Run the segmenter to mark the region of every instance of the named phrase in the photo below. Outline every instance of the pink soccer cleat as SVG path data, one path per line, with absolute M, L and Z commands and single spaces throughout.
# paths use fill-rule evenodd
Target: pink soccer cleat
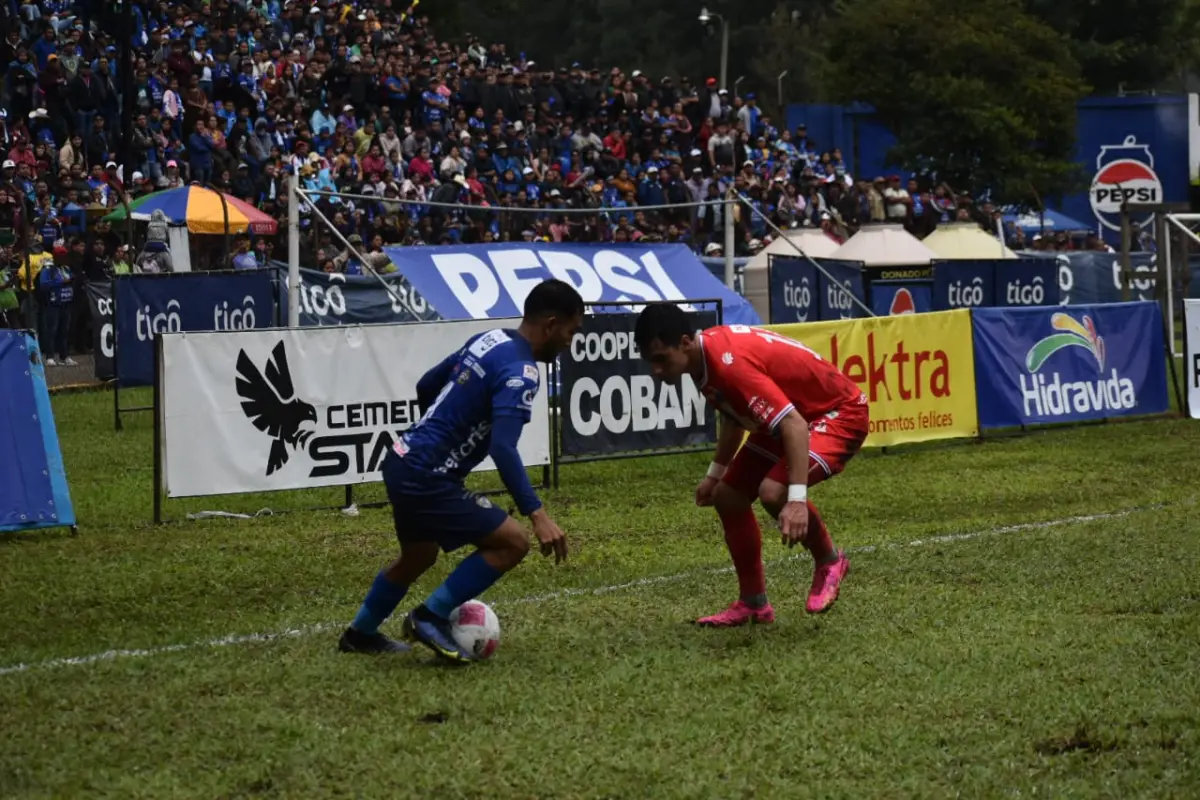
M 723 611 L 717 614 L 696 620 L 697 625 L 709 627 L 736 627 L 748 624 L 771 624 L 776 620 L 772 606 L 769 603 L 759 608 L 753 608 L 740 599 Z
M 849 561 L 844 552 L 839 549 L 837 561 L 830 563 L 817 565 L 814 570 L 814 574 L 805 609 L 810 613 L 822 613 L 831 608 L 838 596 L 841 582 L 849 571 Z

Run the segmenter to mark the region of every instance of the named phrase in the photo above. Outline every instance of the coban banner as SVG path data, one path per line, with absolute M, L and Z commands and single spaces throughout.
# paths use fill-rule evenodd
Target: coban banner
M 165 489 L 168 497 L 199 496 L 378 482 L 381 462 L 399 434 L 419 418 L 415 386 L 422 375 L 472 335 L 503 326 L 494 320 L 420 324 L 169 334 L 162 335 L 162 377 L 158 406 L 162 424 Z M 550 464 L 549 422 L 546 392 L 540 391 L 534 398 L 531 421 L 525 428 L 518 447 L 526 467 Z M 478 469 L 495 469 L 489 458 Z M 544 386 L 546 368 L 540 367 Z
M 300 269 L 300 326 L 325 326 L 432 321 L 440 318 L 436 311 L 415 291 L 404 277 L 397 272 L 382 276 L 383 281 L 391 290 L 385 289 L 378 278 L 367 276 L 349 276 L 342 274 Z M 279 299 L 281 323 L 286 323 L 288 316 L 288 268 L 279 262 L 273 262 L 281 289 Z
M 715 415 L 690 376 L 685 375 L 679 387 L 653 379 L 635 344 L 633 336 L 637 315 L 630 313 L 590 314 L 568 350 L 560 356 L 562 392 L 568 407 L 562 430 L 562 453 L 568 457 L 687 447 L 716 441 Z M 719 323 L 716 311 L 697 311 L 690 315 L 697 332 Z
M 557 278 L 575 286 L 586 302 L 615 303 L 638 303 L 665 300 L 722 300 L 725 322 L 757 325 L 760 320 L 750 303 L 719 282 L 684 244 L 641 245 L 633 244 L 498 243 L 428 247 L 387 247 L 384 252 L 443 319 L 476 319 L 521 316 L 525 299 L 534 286 L 546 279 Z
M 1163 331 L 1160 307 L 1154 302 L 1132 302 L 1064 308 L 979 309 L 972 313 L 980 425 L 986 429 L 1045 423 L 1072 422 L 1166 412 L 1168 407 Z
M 770 326 L 766 327 L 801 342 L 835 364 L 867 393 L 870 406 L 870 433 L 865 443 L 869 446 L 884 446 L 938 439 L 975 436 L 978 432 L 975 373 L 971 343 L 971 312 L 962 310 L 828 322 Z
M 1188 389 L 1187 394 L 1188 411 L 1191 418 L 1200 420 L 1200 299 L 1187 299 L 1184 304 L 1185 318 L 1185 371 Z
M 236 330 L 273 327 L 276 323 L 274 274 L 273 270 L 248 270 L 233 272 L 207 273 L 199 272 L 117 276 L 114 282 L 116 325 L 116 374 L 121 387 L 152 385 L 154 376 L 154 340 L 157 335 L 178 332 Z
M 115 332 L 113 321 L 112 286 L 110 282 L 89 282 L 85 287 L 91 315 L 94 369 L 96 380 L 106 381 L 114 378 Z

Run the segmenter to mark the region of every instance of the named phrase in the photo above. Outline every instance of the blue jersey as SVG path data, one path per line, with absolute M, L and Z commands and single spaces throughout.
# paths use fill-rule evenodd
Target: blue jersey
M 504 419 L 506 431 L 515 431 L 516 435 L 501 444 L 515 448 L 520 429 L 531 420 L 533 402 L 540 384 L 540 374 L 529 342 L 514 330 L 494 329 L 473 337 L 424 376 L 417 386 L 418 402 L 424 412 L 422 418 L 402 435 L 396 446 L 407 467 L 414 471 L 447 476 L 461 482 L 492 451 L 492 429 Z M 510 492 L 517 493 L 502 465 L 497 463 Z

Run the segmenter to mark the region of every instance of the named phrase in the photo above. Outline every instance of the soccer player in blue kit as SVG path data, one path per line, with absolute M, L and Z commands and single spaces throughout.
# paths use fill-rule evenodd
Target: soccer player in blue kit
M 406 651 L 409 647 L 382 634 L 378 628 L 392 614 L 413 583 L 437 561 L 439 549 L 448 552 L 470 543 L 476 548 L 421 605 L 406 616 L 403 628 L 406 640 L 420 642 L 444 658 L 461 662 L 473 659 L 455 643 L 448 618 L 453 609 L 478 596 L 525 558 L 530 546 L 526 527 L 484 497 L 465 488 L 464 478 L 489 454 L 520 513 L 529 518 L 544 555 L 554 554 L 558 563 L 568 556 L 564 533 L 545 511 L 531 485 L 516 446 L 524 426 L 529 420 L 540 377 L 535 361 L 551 361 L 567 347 L 583 322 L 584 300 L 569 283 L 549 279 L 535 286 L 525 300 L 523 320 L 517 329 L 494 329 L 475 336 L 422 377 L 416 388 L 422 418 L 400 436 L 381 467 L 400 545 L 400 556 L 377 575 L 354 620 L 342 636 L 338 647 L 342 652 L 378 653 Z

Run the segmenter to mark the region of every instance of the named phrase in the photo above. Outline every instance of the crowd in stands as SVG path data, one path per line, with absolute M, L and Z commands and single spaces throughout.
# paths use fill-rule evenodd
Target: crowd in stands
M 81 284 L 136 267 L 139 243 L 122 240 L 124 228 L 94 223 L 103 214 L 148 193 L 195 182 L 224 191 L 284 220 L 290 179 L 306 189 L 350 196 L 319 196 L 315 204 L 342 236 L 367 255 L 363 264 L 303 206 L 304 252 L 317 254 L 312 267 L 353 273 L 387 267 L 384 244 L 425 245 L 519 240 L 685 242 L 706 255 L 721 255 L 725 206 L 718 202 L 730 185 L 747 195 L 755 210 L 735 205 L 737 255 L 750 255 L 769 241 L 775 227 L 817 226 L 841 241 L 869 221 L 899 221 L 919 236 L 950 220 L 971 219 L 992 230 L 990 208 L 976 205 L 944 185 L 928 186 L 896 176 L 855 179 L 840 152 L 811 139 L 803 124 L 790 131 L 760 106 L 753 92 L 735 97 L 710 78 L 658 76 L 578 64 L 552 69 L 469 35 L 457 43 L 437 38 L 414 5 L 338 0 L 203 0 L 197 3 L 134 2 L 133 96 L 122 99 L 116 12 L 95 0 L 40 0 L 5 6 L 0 57 L 8 67 L 0 93 L 0 143 L 6 155 L 0 175 L 0 274 L 0 312 L 14 317 L 13 296 L 22 295 L 26 319 L 40 307 L 64 306 L 44 316 L 63 329 L 61 359 L 71 346 L 88 347 Z M 213 267 L 253 268 L 286 251 L 283 224 L 278 236 L 239 241 L 229 257 L 216 247 Z M 122 100 L 133 103 L 131 127 L 122 130 Z

